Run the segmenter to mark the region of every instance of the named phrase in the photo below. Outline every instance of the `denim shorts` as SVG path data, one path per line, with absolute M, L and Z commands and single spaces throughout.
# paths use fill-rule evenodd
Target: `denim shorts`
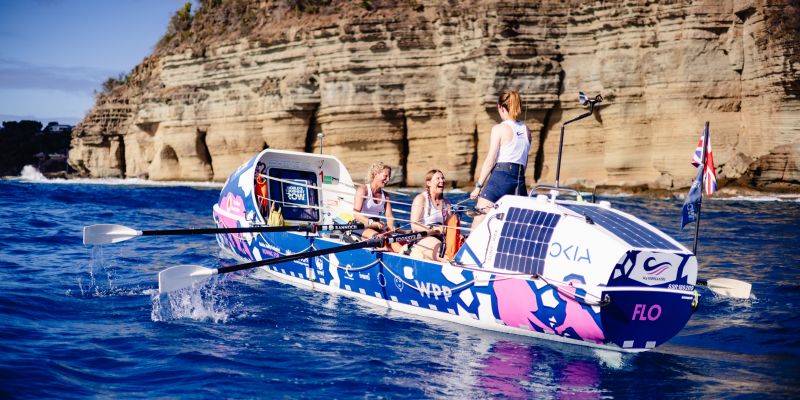
M 525 167 L 519 164 L 511 163 L 497 163 L 493 169 L 488 180 L 479 196 L 494 203 L 503 196 L 509 194 L 514 195 L 527 196 L 524 173 L 525 173 Z

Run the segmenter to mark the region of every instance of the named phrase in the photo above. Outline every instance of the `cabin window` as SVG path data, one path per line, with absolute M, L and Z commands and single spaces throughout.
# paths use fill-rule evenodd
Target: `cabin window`
M 284 220 L 315 221 L 319 220 L 319 197 L 318 190 L 311 187 L 318 187 L 317 180 L 317 176 L 314 172 L 283 169 L 279 168 L 271 168 L 269 171 L 269 177 L 281 180 L 269 179 L 269 191 L 270 199 L 276 201 L 276 208 L 280 206 Z

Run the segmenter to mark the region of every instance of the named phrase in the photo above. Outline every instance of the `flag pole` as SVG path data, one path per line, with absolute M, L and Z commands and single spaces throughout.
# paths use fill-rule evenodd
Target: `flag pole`
M 697 254 L 697 248 L 699 233 L 700 216 L 704 186 L 704 178 L 706 166 L 706 156 L 708 144 L 709 130 L 709 122 L 706 120 L 703 132 L 703 147 L 701 156 L 700 188 L 700 200 L 697 205 L 697 214 L 695 224 L 695 231 L 693 245 L 693 254 Z

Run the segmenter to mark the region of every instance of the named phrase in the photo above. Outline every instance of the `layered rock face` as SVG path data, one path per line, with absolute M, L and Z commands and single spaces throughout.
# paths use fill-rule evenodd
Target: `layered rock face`
M 800 17 L 797 2 L 715 1 L 655 3 L 644 1 L 571 3 L 541 1 L 452 3 L 445 1 L 382 3 L 369 10 L 338 2 L 312 13 L 281 9 L 272 2 L 221 2 L 198 11 L 187 39 L 174 39 L 134 69 L 126 83 L 100 95 L 94 108 L 75 129 L 70 156 L 73 167 L 91 176 L 143 177 L 158 180 L 225 180 L 231 171 L 265 147 L 317 152 L 322 131 L 324 151 L 340 158 L 358 181 L 372 162 L 381 161 L 399 167 L 404 185 L 421 185 L 427 169 L 441 168 L 453 184 L 466 185 L 476 177 L 488 147 L 489 131 L 498 121 L 496 97 L 504 88 L 521 92 L 525 119 L 533 137 L 527 173 L 529 182 L 554 182 L 560 124 L 586 111 L 577 102 L 578 90 L 605 97 L 593 117 L 567 126 L 560 182 L 587 186 L 640 186 L 669 189 L 688 186 L 695 173 L 689 162 L 705 121 L 709 121 L 720 184 L 733 181 L 760 187 L 797 187 L 800 183 Z M 251 21 L 240 26 L 228 26 L 220 18 Z

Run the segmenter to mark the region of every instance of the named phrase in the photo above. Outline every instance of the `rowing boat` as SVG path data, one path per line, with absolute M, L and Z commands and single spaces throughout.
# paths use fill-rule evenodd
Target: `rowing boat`
M 506 195 L 488 210 L 471 210 L 487 214 L 463 242 L 457 225 L 446 226 L 444 261 L 425 260 L 420 252 L 393 253 L 374 249 L 405 242 L 408 246 L 425 237 L 425 232 L 401 234 L 389 232 L 363 240 L 352 230 L 365 227 L 352 221 L 355 186 L 343 162 L 330 155 L 306 153 L 268 149 L 249 159 L 229 176 L 212 211 L 216 228 L 139 230 L 115 223 L 84 226 L 83 241 L 86 245 L 112 244 L 142 236 L 215 234 L 220 247 L 245 263 L 214 268 L 197 265 L 177 265 L 158 272 L 159 294 L 194 288 L 214 275 L 259 268 L 273 277 L 296 286 L 349 296 L 390 309 L 489 330 L 624 352 L 641 352 L 660 346 L 681 331 L 697 307 L 700 297 L 694 285 L 704 286 L 719 296 L 749 300 L 752 284 L 729 278 L 698 279 L 697 251 L 700 195 L 690 205 L 696 205 L 694 247 L 692 251 L 651 225 L 602 201 L 585 201 L 578 190 L 560 186 L 560 169 L 565 125 L 590 116 L 602 97 L 589 98 L 581 91 L 579 101 L 590 110 L 562 124 L 554 186 L 535 186 L 530 197 Z M 701 142 L 707 143 L 708 124 Z M 690 210 L 684 203 L 684 217 Z
M 509 195 L 501 198 L 464 242 L 451 261 L 435 262 L 403 254 L 361 248 L 309 257 L 259 267 L 270 276 L 296 286 L 354 297 L 390 309 L 489 330 L 627 352 L 640 352 L 659 346 L 677 334 L 686 324 L 696 307 L 697 260 L 690 250 L 651 225 L 602 201 L 596 204 L 567 196 L 563 188 L 551 188 L 545 195 L 536 190 L 531 197 Z M 218 228 L 261 226 L 267 223 L 269 208 L 280 209 L 286 225 L 335 224 L 353 213 L 352 202 L 355 191 L 351 176 L 341 161 L 330 155 L 267 149 L 244 163 L 228 178 L 212 211 Z M 244 232 L 217 234 L 218 245 L 240 259 L 251 262 L 328 249 L 336 249 L 354 242 L 349 232 L 282 232 Z M 267 181 L 267 199 L 261 199 L 256 181 Z

